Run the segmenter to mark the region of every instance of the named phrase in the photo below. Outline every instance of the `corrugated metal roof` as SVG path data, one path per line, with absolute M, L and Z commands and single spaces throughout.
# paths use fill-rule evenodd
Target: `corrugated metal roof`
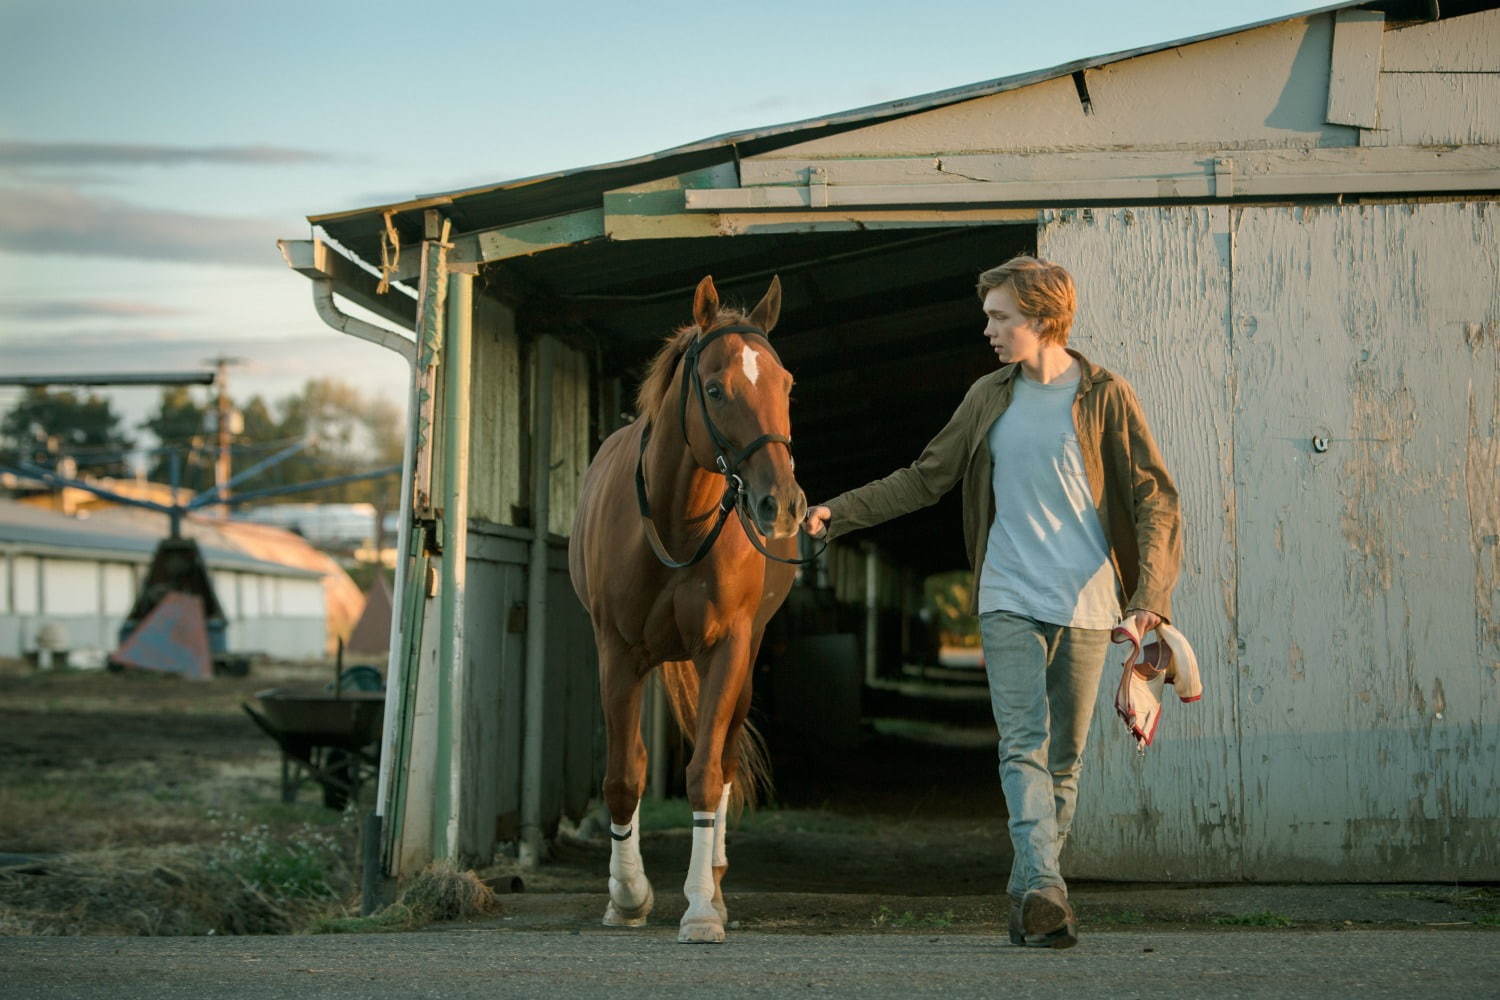
M 371 263 L 379 258 L 378 243 L 384 213 L 390 212 L 404 242 L 421 238 L 423 211 L 440 206 L 459 233 L 544 218 L 597 205 L 604 192 L 845 131 L 1035 84 L 1087 69 L 1282 22 L 1360 6 L 1416 18 L 1427 17 L 1428 0 L 1346 1 L 1225 29 L 1078 60 L 1047 68 L 805 120 L 720 135 L 639 157 L 414 198 L 408 201 L 309 216 L 309 220 L 343 246 Z
M 149 560 L 159 541 L 166 533 L 166 521 L 163 515 L 147 515 L 155 524 L 150 524 L 130 512 L 96 511 L 82 518 L 8 500 L 0 500 L 0 547 L 21 553 L 103 559 L 114 557 L 134 562 Z M 318 579 L 322 574 L 306 569 L 257 559 L 240 552 L 199 543 L 206 563 L 213 569 L 228 569 L 294 578 Z M 192 537 L 194 524 L 184 524 L 184 533 Z

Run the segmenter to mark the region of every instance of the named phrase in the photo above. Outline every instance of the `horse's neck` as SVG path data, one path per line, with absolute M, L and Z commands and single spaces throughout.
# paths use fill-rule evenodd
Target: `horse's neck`
M 660 425 L 653 425 L 645 450 L 644 467 L 645 479 L 653 520 L 662 539 L 669 542 L 702 537 L 711 527 L 724 486 L 723 477 L 702 468 L 695 462 L 682 435 L 680 422 L 675 416 L 663 413 Z

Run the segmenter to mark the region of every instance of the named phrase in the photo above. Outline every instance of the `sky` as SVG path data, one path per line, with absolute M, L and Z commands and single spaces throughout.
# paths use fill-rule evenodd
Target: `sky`
M 293 395 L 308 378 L 334 374 L 364 391 L 404 402 L 405 364 L 387 352 L 331 331 L 314 315 L 308 282 L 282 263 L 274 239 L 309 237 L 308 216 L 645 154 L 717 134 L 806 118 L 1291 14 L 1315 5 L 1268 0 L 987 2 L 655 3 L 451 1 L 424 15 L 422 5 L 342 0 L 0 0 L 0 372 L 188 370 L 221 353 L 245 359 L 230 377 L 234 395 Z M 110 393 L 132 426 L 154 409 L 158 390 L 125 388 Z M 10 408 L 19 391 L 0 388 L 0 413 Z

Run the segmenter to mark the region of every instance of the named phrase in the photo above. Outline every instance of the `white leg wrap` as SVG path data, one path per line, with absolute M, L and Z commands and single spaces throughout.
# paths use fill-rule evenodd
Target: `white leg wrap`
M 724 920 L 714 902 L 716 887 L 712 866 L 717 828 L 716 811 L 695 811 L 691 857 L 684 889 L 688 905 L 680 923 L 678 941 L 686 943 L 715 943 L 724 941 Z
M 723 867 L 727 865 L 726 839 L 727 823 L 727 808 L 731 793 L 732 783 L 725 783 L 723 790 L 715 815 L 713 867 Z
M 689 902 L 689 911 L 700 905 L 712 911 L 710 904 L 715 886 L 711 868 L 716 834 L 716 825 L 694 826 L 691 858 L 684 889 Z M 693 816 L 695 824 L 700 821 L 714 822 L 717 813 L 694 811 Z
M 639 803 L 628 826 L 610 823 L 611 845 L 609 891 L 611 899 L 621 910 L 633 910 L 644 902 L 650 891 L 640 852 Z

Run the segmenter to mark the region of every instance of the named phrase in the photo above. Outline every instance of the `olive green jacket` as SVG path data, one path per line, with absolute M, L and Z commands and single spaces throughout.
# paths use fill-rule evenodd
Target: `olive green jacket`
M 1133 389 L 1126 381 L 1069 349 L 1082 370 L 1073 406 L 1074 423 L 1094 503 L 1120 584 L 1122 609 L 1145 609 L 1171 621 L 1171 596 L 1181 568 L 1182 542 L 1178 492 L 1153 439 Z M 988 431 L 1010 404 L 1018 365 L 1010 364 L 976 381 L 948 422 L 912 465 L 828 501 L 828 538 L 834 538 L 934 504 L 962 479 L 965 538 L 974 574 L 972 610 L 977 610 L 980 573 L 985 563 L 985 548 L 995 513 Z

